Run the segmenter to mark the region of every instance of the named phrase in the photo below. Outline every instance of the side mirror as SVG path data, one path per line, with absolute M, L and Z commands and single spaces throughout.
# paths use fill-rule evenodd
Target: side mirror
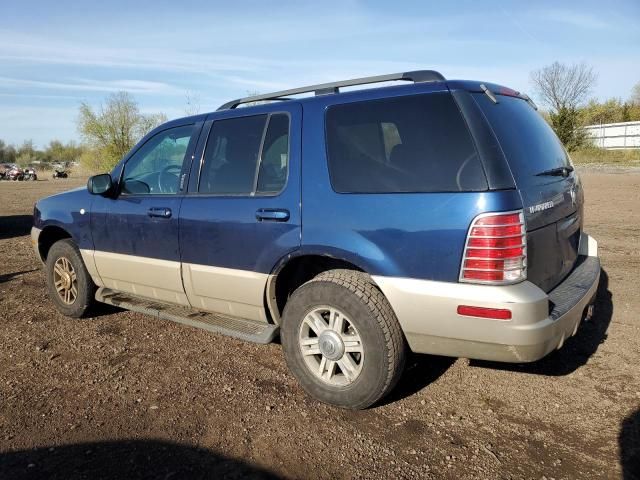
M 109 173 L 105 174 L 101 174 L 93 176 L 88 179 L 87 186 L 88 191 L 92 194 L 97 195 L 103 195 L 107 193 L 111 190 L 113 186 L 113 182 L 111 177 Z

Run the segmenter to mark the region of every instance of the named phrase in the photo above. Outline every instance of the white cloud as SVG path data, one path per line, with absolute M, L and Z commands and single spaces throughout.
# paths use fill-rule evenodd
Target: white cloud
M 183 90 L 161 82 L 134 80 L 118 80 L 106 81 L 87 79 L 75 79 L 65 82 L 44 81 L 0 76 L 0 87 L 34 88 L 39 89 L 80 91 L 115 92 L 123 90 L 136 94 L 163 94 L 168 95 L 183 94 Z
M 601 16 L 576 10 L 553 9 L 549 9 L 539 13 L 540 17 L 544 19 L 577 27 L 585 29 L 605 29 L 610 27 L 609 23 L 603 20 Z

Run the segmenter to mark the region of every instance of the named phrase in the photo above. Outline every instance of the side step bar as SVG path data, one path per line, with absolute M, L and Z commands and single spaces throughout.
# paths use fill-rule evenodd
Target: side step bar
M 102 287 L 97 290 L 95 297 L 97 301 L 113 305 L 125 309 L 149 315 L 161 319 L 168 320 L 247 341 L 263 344 L 269 344 L 279 332 L 279 327 L 275 325 L 244 319 L 206 312 L 187 307 L 183 307 L 143 298 Z

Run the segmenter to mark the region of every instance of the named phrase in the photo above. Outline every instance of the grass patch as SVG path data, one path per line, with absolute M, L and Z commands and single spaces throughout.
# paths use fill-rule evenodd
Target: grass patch
M 640 166 L 640 149 L 612 150 L 608 150 L 596 147 L 582 147 L 570 153 L 573 164 L 582 165 L 592 164 L 618 166 Z

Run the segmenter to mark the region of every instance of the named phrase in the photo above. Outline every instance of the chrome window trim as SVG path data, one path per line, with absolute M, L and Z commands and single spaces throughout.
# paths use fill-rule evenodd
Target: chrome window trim
M 207 137 L 204 142 L 199 162 L 198 172 L 198 176 L 194 192 L 189 192 L 189 196 L 224 198 L 278 197 L 285 191 L 288 186 L 290 172 L 291 152 L 292 115 L 290 111 L 277 111 L 245 115 L 231 116 L 213 120 L 207 133 Z M 258 153 L 258 157 L 254 179 L 253 191 L 249 193 L 221 193 L 199 192 L 202 172 L 205 165 L 205 157 L 207 150 L 209 140 L 214 127 L 217 122 L 241 118 L 245 118 L 264 115 L 267 116 Z M 266 135 L 272 115 L 285 114 L 288 118 L 287 169 L 285 181 L 281 189 L 277 192 L 257 192 L 257 184 L 259 176 L 259 168 L 262 162 L 263 150 Z

